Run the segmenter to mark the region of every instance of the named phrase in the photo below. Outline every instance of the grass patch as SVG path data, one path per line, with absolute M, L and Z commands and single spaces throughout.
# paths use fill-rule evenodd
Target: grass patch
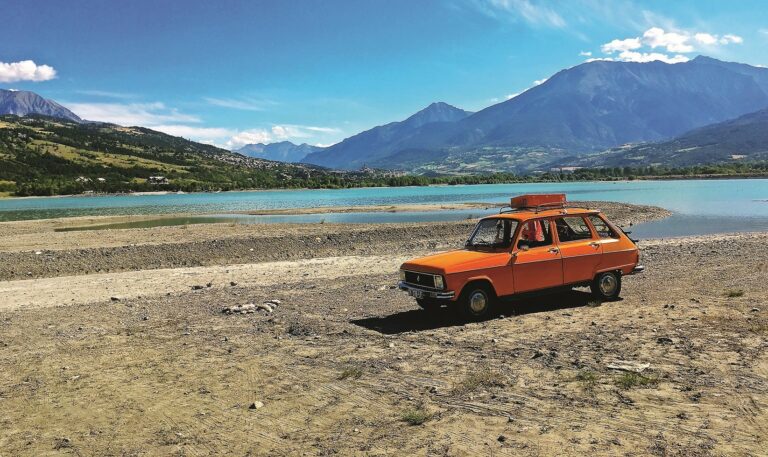
M 624 389 L 630 389 L 636 387 L 648 387 L 657 385 L 659 381 L 657 376 L 645 376 L 641 374 L 632 372 L 624 373 L 616 379 L 616 385 Z
M 740 290 L 730 290 L 726 291 L 725 296 L 729 298 L 734 298 L 741 297 L 745 295 L 745 291 L 738 289 Z
M 463 394 L 475 391 L 482 388 L 499 387 L 504 385 L 502 376 L 498 373 L 488 368 L 484 368 L 478 371 L 470 373 L 458 384 L 453 387 L 453 392 L 457 394 Z
M 598 377 L 597 373 L 590 370 L 580 370 L 576 375 L 574 379 L 579 382 L 587 388 L 593 388 L 597 383 Z
M 401 413 L 400 420 L 409 424 L 413 426 L 420 425 L 430 420 L 434 417 L 434 414 L 428 411 L 422 406 L 411 408 L 406 410 Z
M 363 370 L 358 367 L 348 367 L 343 370 L 340 374 L 338 378 L 339 380 L 352 379 L 359 379 L 363 374 Z

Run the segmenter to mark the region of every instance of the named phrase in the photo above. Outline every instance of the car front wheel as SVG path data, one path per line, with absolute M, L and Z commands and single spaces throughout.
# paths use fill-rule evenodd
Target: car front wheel
M 458 307 L 461 315 L 465 318 L 472 320 L 481 320 L 489 315 L 494 304 L 495 296 L 488 286 L 484 284 L 477 284 L 467 286 L 460 296 Z
M 619 296 L 621 289 L 621 275 L 615 272 L 603 272 L 596 276 L 591 285 L 591 290 L 594 296 L 599 299 L 605 301 L 609 301 L 616 300 Z

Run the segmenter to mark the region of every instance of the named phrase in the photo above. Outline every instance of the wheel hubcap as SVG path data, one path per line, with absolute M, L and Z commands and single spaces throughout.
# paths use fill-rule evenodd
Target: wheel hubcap
M 487 305 L 487 297 L 483 292 L 477 291 L 471 295 L 470 300 L 470 308 L 473 312 L 477 314 L 482 313 L 486 309 Z
M 599 285 L 601 293 L 607 296 L 612 295 L 615 291 L 617 286 L 617 282 L 616 278 L 612 275 L 604 275 L 600 280 Z

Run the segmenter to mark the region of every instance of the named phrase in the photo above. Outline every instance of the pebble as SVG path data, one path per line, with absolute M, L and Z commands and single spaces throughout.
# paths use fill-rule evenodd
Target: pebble
M 204 286 L 200 285 L 193 285 L 192 288 L 192 290 L 200 290 L 204 288 Z
M 262 408 L 265 405 L 260 401 L 255 401 L 249 405 L 249 409 L 253 410 Z
M 110 300 L 114 302 L 116 302 L 120 300 L 120 298 L 115 296 L 111 296 L 113 297 L 110 297 Z
M 752 308 L 751 311 L 752 312 L 759 312 L 760 310 L 759 308 L 755 307 L 756 308 Z
M 230 287 L 231 286 L 233 287 L 238 285 L 238 283 L 234 281 L 231 281 L 230 283 Z
M 268 304 L 260 304 L 255 306 L 257 309 L 261 309 L 266 311 L 269 313 L 271 313 L 275 310 Z

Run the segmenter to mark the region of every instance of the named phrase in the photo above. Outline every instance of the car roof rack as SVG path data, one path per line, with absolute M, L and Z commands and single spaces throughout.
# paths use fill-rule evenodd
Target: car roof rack
M 520 212 L 531 212 L 538 213 L 549 210 L 560 209 L 566 210 L 569 209 L 579 209 L 592 210 L 592 208 L 583 206 L 557 203 L 558 204 L 543 204 L 534 206 L 518 207 L 514 207 L 507 205 L 500 208 L 499 214 L 506 214 Z

